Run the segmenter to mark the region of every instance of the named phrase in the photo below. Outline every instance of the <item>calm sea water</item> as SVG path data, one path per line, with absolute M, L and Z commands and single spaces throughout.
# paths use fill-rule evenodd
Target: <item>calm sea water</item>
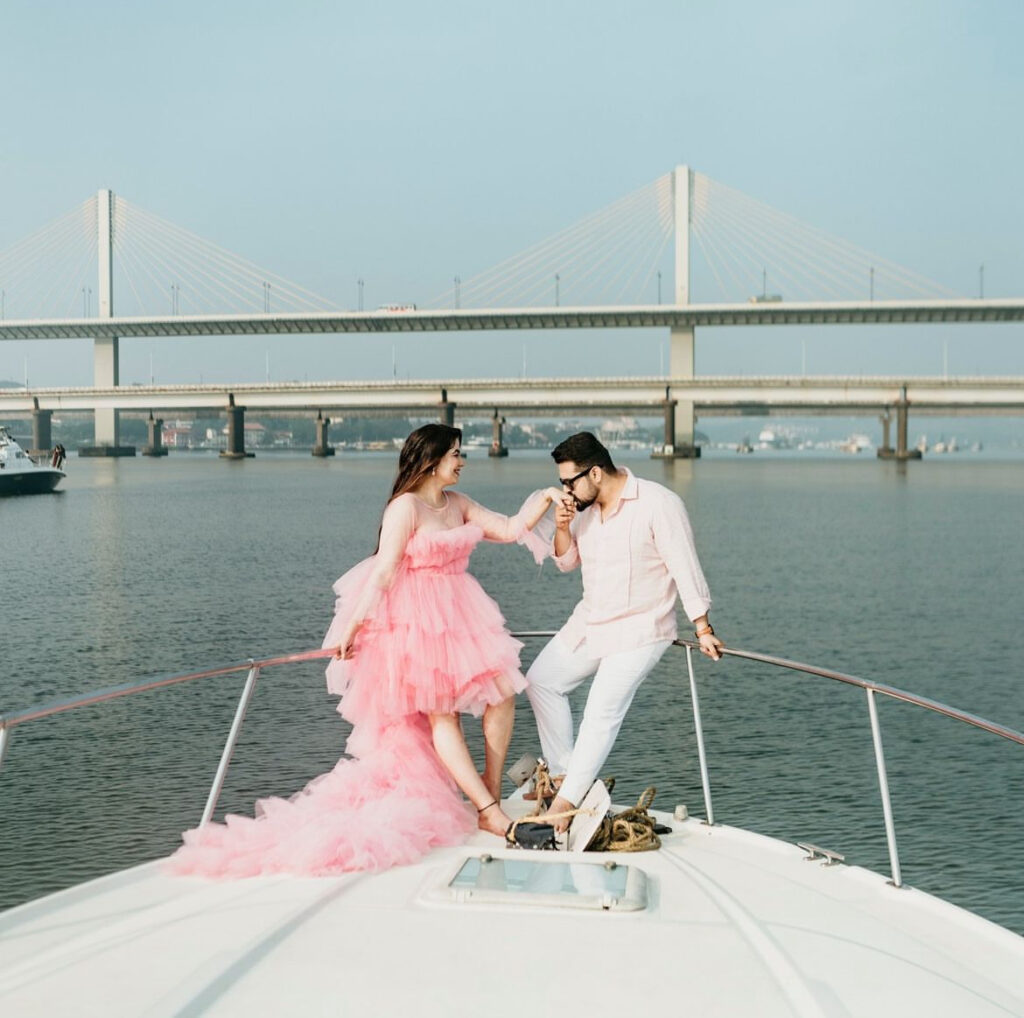
M 63 492 L 53 496 L 0 500 L 0 709 L 12 709 L 141 677 L 318 646 L 332 609 L 332 580 L 371 550 L 395 463 L 393 456 L 262 456 L 241 464 L 193 454 L 161 460 L 71 461 Z M 914 690 L 1024 730 L 1020 619 L 1024 616 L 1023 463 L 957 458 L 899 466 L 870 459 L 806 459 L 719 454 L 696 464 L 622 457 L 637 473 L 669 485 L 686 500 L 715 601 L 711 617 L 731 645 L 827 666 Z M 0 777 L 0 908 L 172 851 L 182 830 L 198 820 L 244 678 L 236 676 L 157 691 L 16 729 Z M 716 819 L 794 841 L 806 839 L 845 853 L 848 861 L 887 873 L 887 854 L 864 694 L 854 689 L 741 661 L 697 662 Z M 1024 890 L 1020 882 L 1024 749 L 906 705 L 884 701 L 879 706 L 905 880 L 1024 933 Z M 220 802 L 223 809 L 247 811 L 256 796 L 290 793 L 334 763 L 348 733 L 325 692 L 321 665 L 271 670 L 262 677 Z M 654 783 L 663 809 L 681 802 L 703 815 L 684 656 L 671 651 L 639 693 L 606 771 L 617 776 L 621 802 Z M 474 556 L 472 569 L 517 629 L 557 629 L 578 597 L 579 577 L 536 568 L 523 549 L 485 545 Z M 512 512 L 527 492 L 554 480 L 550 459 L 524 453 L 498 462 L 473 453 L 460 487 L 490 507 Z M 520 704 L 512 757 L 538 745 L 526 700 Z M 479 752 L 478 726 L 468 720 L 467 732 Z M 524 667 L 541 646 L 529 641 Z

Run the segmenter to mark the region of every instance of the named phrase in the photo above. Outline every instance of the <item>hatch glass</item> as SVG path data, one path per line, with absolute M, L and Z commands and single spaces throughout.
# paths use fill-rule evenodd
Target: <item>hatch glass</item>
M 647 884 L 645 874 L 635 867 L 616 863 L 564 861 L 536 856 L 529 858 L 508 858 L 485 855 L 465 859 L 447 885 L 450 898 L 461 903 L 491 903 L 615 911 L 637 911 L 647 906 Z

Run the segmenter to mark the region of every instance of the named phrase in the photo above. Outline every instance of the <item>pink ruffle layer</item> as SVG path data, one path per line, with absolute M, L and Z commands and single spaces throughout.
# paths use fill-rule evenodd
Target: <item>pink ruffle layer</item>
M 215 823 L 183 833 L 184 844 L 169 860 L 171 873 L 236 878 L 283 872 L 314 876 L 353 871 L 372 871 L 415 862 L 434 847 L 461 843 L 476 827 L 474 812 L 463 800 L 432 749 L 428 722 L 421 715 L 399 721 L 382 733 L 376 747 L 359 760 L 342 759 L 333 770 L 315 779 L 291 799 L 269 798 L 256 802 L 256 819 L 230 814 L 224 824 Z

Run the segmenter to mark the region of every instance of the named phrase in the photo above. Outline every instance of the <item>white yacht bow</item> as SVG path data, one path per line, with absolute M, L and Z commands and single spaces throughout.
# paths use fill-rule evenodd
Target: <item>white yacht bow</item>
M 704 761 L 705 819 L 659 812 L 656 819 L 672 828 L 660 850 L 633 854 L 525 852 L 484 833 L 457 847 L 436 850 L 414 866 L 328 877 L 269 876 L 223 881 L 170 875 L 160 859 L 0 913 L 0 982 L 5 1015 L 35 1015 L 577 1015 L 683 1013 L 703 1016 L 1000 1016 L 1024 1014 L 1024 939 L 978 916 L 901 884 L 894 836 L 889 845 L 893 879 L 842 863 L 834 855 L 715 823 Z M 261 669 L 331 653 L 311 651 L 103 690 L 67 701 L 0 717 L 0 758 L 13 728 L 42 717 L 120 696 L 233 671 L 250 673 L 203 817 L 211 816 L 251 690 Z M 870 706 L 879 694 L 922 706 L 1024 745 L 1024 735 L 910 693 L 821 669 L 730 649 L 735 654 L 866 688 Z M 877 715 L 870 712 L 888 831 L 892 831 Z M 506 805 L 512 816 L 524 814 L 528 805 L 514 796 Z

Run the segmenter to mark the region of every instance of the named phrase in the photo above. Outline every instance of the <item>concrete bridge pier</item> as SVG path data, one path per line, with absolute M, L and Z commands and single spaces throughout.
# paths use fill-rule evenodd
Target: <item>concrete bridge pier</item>
M 456 403 L 448 401 L 447 390 L 442 387 L 441 394 L 441 400 L 438 405 L 439 411 L 439 423 L 446 425 L 450 427 L 454 427 Z
M 663 404 L 665 416 L 665 440 L 661 448 L 653 453 L 655 458 L 700 458 L 700 447 L 694 444 L 695 416 L 693 401 L 673 400 L 669 385 Z M 687 381 L 695 378 L 694 363 L 694 327 L 682 327 L 670 329 L 670 379 Z
M 488 452 L 489 457 L 499 458 L 509 456 L 509 449 L 503 445 L 503 426 L 506 422 L 504 417 L 500 416 L 496 407 L 492 420 L 492 442 Z
M 236 460 L 237 459 L 253 458 L 255 453 L 245 451 L 244 438 L 244 417 L 245 407 L 235 405 L 233 393 L 229 397 L 229 404 L 225 409 L 228 421 L 227 448 L 219 453 L 221 458 Z
M 151 411 L 147 422 L 148 436 L 148 441 L 142 452 L 142 456 L 159 457 L 168 455 L 168 450 L 162 443 L 162 433 L 163 419 L 155 419 Z
M 695 417 L 692 402 L 673 399 L 670 394 L 670 388 L 666 387 L 666 397 L 662 403 L 664 422 L 663 444 L 652 451 L 651 457 L 657 459 L 700 458 L 701 453 L 700 447 L 694 444 L 694 425 Z
M 119 411 L 112 408 L 96 408 L 94 412 L 94 445 L 79 448 L 79 457 L 135 457 L 136 447 L 120 444 L 120 432 Z M 94 385 L 98 388 L 115 388 L 119 386 L 118 337 L 94 340 Z
M 330 418 L 323 418 L 322 411 L 318 411 L 315 427 L 316 431 L 315 438 L 315 443 L 311 454 L 316 457 L 327 457 L 335 455 L 335 448 L 329 445 L 329 427 L 331 422 Z
M 38 400 L 34 400 L 35 407 L 32 411 L 32 447 L 29 451 L 29 455 L 36 456 L 44 455 L 49 456 L 52 446 L 52 430 L 51 425 L 52 411 L 40 409 L 38 405 Z
M 883 432 L 882 445 L 876 450 L 878 458 L 892 458 L 894 454 L 894 450 L 891 446 L 890 439 L 891 412 L 888 408 L 879 418 L 882 425 Z
M 880 458 L 890 458 L 900 461 L 904 461 L 923 458 L 920 450 L 916 448 L 908 448 L 908 416 L 909 404 L 906 393 L 906 386 L 902 386 L 900 392 L 900 397 L 896 404 L 896 415 L 897 435 L 895 451 L 891 451 L 886 456 L 881 449 L 877 452 Z

